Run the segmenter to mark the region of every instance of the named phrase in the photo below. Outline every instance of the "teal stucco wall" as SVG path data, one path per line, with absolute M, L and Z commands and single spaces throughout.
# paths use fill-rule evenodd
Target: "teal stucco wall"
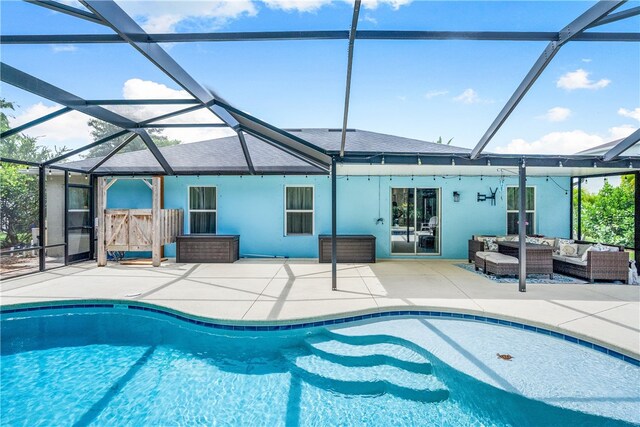
M 189 233 L 187 209 L 189 186 L 208 185 L 217 187 L 217 208 L 218 234 L 239 234 L 241 256 L 265 255 L 298 258 L 314 258 L 318 256 L 318 234 L 331 234 L 331 198 L 330 181 L 327 176 L 182 176 L 165 178 L 165 208 L 182 208 L 185 212 L 185 233 Z M 437 177 L 371 176 L 339 176 L 337 185 L 338 217 L 338 234 L 374 234 L 377 239 L 377 257 L 382 258 L 401 257 L 390 254 L 390 203 L 391 187 L 441 188 L 441 253 L 437 258 L 464 259 L 467 255 L 467 240 L 474 234 L 506 234 L 506 186 L 517 186 L 517 176 L 500 177 Z M 536 187 L 536 233 L 549 236 L 568 237 L 569 225 L 570 196 L 566 192 L 569 188 L 569 178 L 557 177 L 548 180 L 544 177 L 528 177 L 528 185 Z M 315 229 L 313 236 L 284 236 L 284 189 L 286 185 L 314 185 Z M 140 181 L 122 180 L 109 189 L 108 208 L 151 208 L 151 190 Z M 477 193 L 490 194 L 490 188 L 498 188 L 495 207 L 489 201 L 476 202 Z M 164 255 L 175 256 L 175 245 L 166 245 Z M 453 202 L 453 191 L 458 191 L 461 195 L 459 203 Z

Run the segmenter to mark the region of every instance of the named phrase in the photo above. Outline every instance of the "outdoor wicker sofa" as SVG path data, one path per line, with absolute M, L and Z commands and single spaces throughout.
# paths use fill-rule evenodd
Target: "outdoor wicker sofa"
M 622 247 L 607 245 L 598 245 L 603 251 L 588 250 L 595 243 L 582 241 L 575 241 L 577 248 L 576 256 L 562 256 L 557 252 L 559 239 L 548 237 L 544 237 L 537 241 L 555 247 L 552 256 L 552 272 L 559 273 L 585 279 L 592 283 L 597 280 L 616 281 L 628 283 L 629 265 L 629 255 Z M 507 241 L 517 242 L 517 236 L 474 236 L 469 241 L 469 252 L 468 256 L 469 262 L 475 262 L 476 270 L 481 269 L 487 273 L 487 254 L 488 248 L 485 239 L 493 239 L 496 243 Z M 494 262 L 491 269 L 496 270 Z M 527 273 L 533 272 L 527 267 Z

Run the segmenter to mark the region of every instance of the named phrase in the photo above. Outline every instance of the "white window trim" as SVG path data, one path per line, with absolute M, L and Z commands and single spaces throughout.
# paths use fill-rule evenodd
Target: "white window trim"
M 291 185 L 287 184 L 284 188 L 283 206 L 284 208 L 284 236 L 315 236 L 315 198 L 316 194 L 314 185 L 306 184 L 302 184 L 298 185 L 292 184 Z M 287 209 L 287 188 L 312 188 L 312 207 L 310 210 L 300 209 Z M 309 211 L 312 215 L 312 230 L 311 234 L 305 233 L 287 233 L 287 213 L 309 213 Z
M 191 223 L 190 219 L 191 215 L 191 212 L 211 212 L 215 213 L 215 228 L 214 233 L 217 234 L 218 222 L 217 208 L 218 204 L 217 200 L 218 196 L 217 185 L 188 185 L 187 190 L 187 213 L 188 211 L 187 219 L 187 223 L 188 233 L 191 234 Z M 215 188 L 215 203 L 216 209 L 190 209 L 190 188 L 201 188 L 203 187 L 210 188 Z M 202 232 L 197 234 L 203 234 Z
M 526 210 L 526 213 L 533 213 L 533 225 L 532 229 L 534 234 L 538 233 L 537 232 L 537 217 L 536 213 L 537 207 L 537 190 L 536 186 L 528 185 L 527 188 L 533 188 L 534 192 L 534 210 Z M 515 185 L 510 185 L 506 187 L 507 189 L 507 194 L 505 198 L 506 204 L 506 221 L 505 226 L 506 234 L 509 232 L 508 228 L 509 220 L 508 222 L 509 213 L 518 213 L 520 209 L 512 210 L 508 209 L 508 188 L 519 188 Z

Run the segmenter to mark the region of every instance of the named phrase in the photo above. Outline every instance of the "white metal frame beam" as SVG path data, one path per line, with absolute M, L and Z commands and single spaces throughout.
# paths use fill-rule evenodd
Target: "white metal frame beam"
M 637 130 L 614 146 L 603 155 L 603 160 L 608 162 L 617 158 L 621 154 L 627 150 L 640 141 L 640 129 Z
M 351 28 L 349 33 L 348 54 L 346 82 L 345 95 L 342 130 L 341 135 L 340 156 L 344 158 L 344 154 L 346 142 L 346 135 L 350 98 L 350 94 L 352 70 L 355 39 L 357 28 L 359 13 L 361 5 L 361 0 L 355 0 L 352 21 Z

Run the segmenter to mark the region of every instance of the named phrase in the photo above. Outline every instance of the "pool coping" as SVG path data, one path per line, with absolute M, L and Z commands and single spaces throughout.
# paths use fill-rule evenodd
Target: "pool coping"
M 0 315 L 48 310 L 87 308 L 100 308 L 123 309 L 160 314 L 203 327 L 226 331 L 259 332 L 289 331 L 307 328 L 322 327 L 350 323 L 364 320 L 394 317 L 419 316 L 437 318 L 447 318 L 495 324 L 538 333 L 583 346 L 631 364 L 640 367 L 640 358 L 636 354 L 578 333 L 567 334 L 560 328 L 549 325 L 537 326 L 538 322 L 528 321 L 507 316 L 493 314 L 492 317 L 478 311 L 453 309 L 445 311 L 428 307 L 413 307 L 414 309 L 387 307 L 383 309 L 371 309 L 317 317 L 271 321 L 229 320 L 212 318 L 195 315 L 147 302 L 112 299 L 95 299 L 79 300 L 75 299 L 43 302 L 35 302 L 4 305 L 0 306 Z

